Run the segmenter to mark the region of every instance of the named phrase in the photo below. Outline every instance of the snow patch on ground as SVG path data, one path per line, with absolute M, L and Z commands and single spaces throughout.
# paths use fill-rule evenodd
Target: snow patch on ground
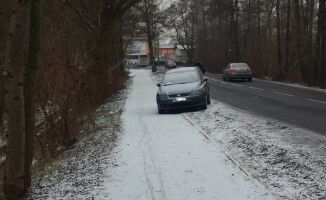
M 322 136 L 273 120 L 254 115 L 241 110 L 236 109 L 220 102 L 212 101 L 212 105 L 205 112 L 187 113 L 186 115 L 194 121 L 208 134 L 214 139 L 220 142 L 235 159 L 255 178 L 262 183 L 274 194 L 283 199 L 323 199 L 326 195 L 326 187 L 325 183 L 326 175 L 326 138 Z
M 120 121 L 121 114 L 125 101 L 125 90 L 115 99 L 113 101 L 98 108 L 96 112 L 96 117 L 93 134 L 89 135 L 86 135 L 66 152 L 62 159 L 60 159 L 47 168 L 39 177 L 33 180 L 32 186 L 29 192 L 27 199 L 108 199 L 104 196 L 100 196 L 100 192 L 105 189 L 103 181 L 111 176 L 107 172 L 107 168 L 113 168 L 115 164 L 115 159 L 112 155 L 112 152 L 116 146 L 116 142 L 120 136 L 122 131 Z

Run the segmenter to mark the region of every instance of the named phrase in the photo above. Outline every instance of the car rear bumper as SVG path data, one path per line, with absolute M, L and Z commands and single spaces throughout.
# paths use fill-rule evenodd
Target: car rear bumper
M 229 75 L 229 78 L 252 78 L 252 73 L 233 73 Z

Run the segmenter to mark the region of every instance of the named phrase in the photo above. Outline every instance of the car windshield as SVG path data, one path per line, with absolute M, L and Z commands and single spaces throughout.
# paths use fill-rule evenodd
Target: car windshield
M 129 59 L 138 59 L 138 55 L 127 55 L 126 58 Z
M 162 85 L 166 85 L 183 84 L 197 82 L 200 80 L 198 75 L 196 71 L 185 71 L 181 72 L 169 73 L 165 75 L 162 81 Z

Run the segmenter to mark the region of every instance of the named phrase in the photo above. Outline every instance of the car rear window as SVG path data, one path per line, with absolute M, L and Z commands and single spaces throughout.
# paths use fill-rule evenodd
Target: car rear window
M 232 64 L 232 68 L 249 68 L 249 66 L 247 64 L 243 63 L 238 63 L 236 64 Z
M 163 79 L 162 82 L 163 85 L 172 84 L 182 84 L 196 82 L 200 81 L 199 75 L 198 75 L 197 71 L 185 71 L 187 72 L 182 72 L 170 73 L 166 74 Z
M 175 62 L 173 61 L 167 61 L 168 64 L 175 64 Z

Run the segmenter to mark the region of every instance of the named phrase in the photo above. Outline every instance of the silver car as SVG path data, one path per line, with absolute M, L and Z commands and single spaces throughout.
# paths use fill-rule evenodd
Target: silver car
M 248 80 L 250 83 L 252 80 L 252 69 L 245 63 L 231 63 L 228 65 L 223 70 L 223 80 L 231 81 L 233 79 L 237 79 Z

